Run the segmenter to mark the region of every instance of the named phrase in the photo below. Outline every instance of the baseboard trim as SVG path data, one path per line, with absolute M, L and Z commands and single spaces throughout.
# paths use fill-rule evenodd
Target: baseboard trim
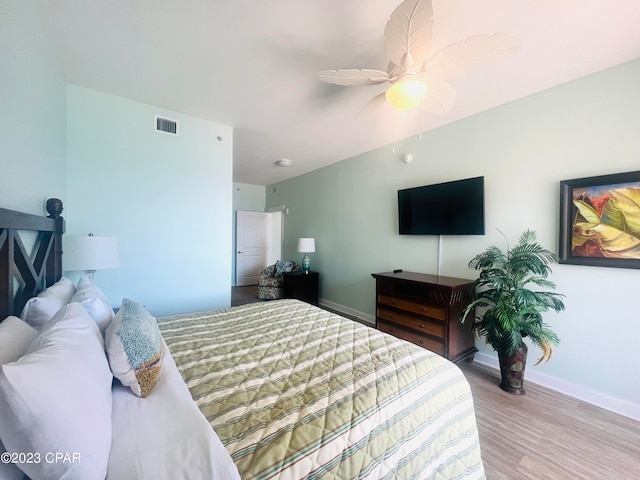
M 319 306 L 323 307 L 327 307 L 328 309 L 333 310 L 344 316 L 361 322 L 366 324 L 370 326 L 375 326 L 375 317 L 371 315 L 356 310 L 321 298 L 319 301 Z
M 525 381 L 539 385 L 626 417 L 636 421 L 640 421 L 640 405 L 618 399 L 602 393 L 538 372 L 531 368 L 527 368 Z M 348 307 L 320 298 L 319 304 L 337 312 L 346 317 L 354 319 L 371 326 L 375 326 L 375 317 Z M 498 358 L 484 353 L 475 353 L 474 362 L 492 369 L 499 371 Z
M 640 421 L 640 405 L 634 404 L 563 380 L 537 372 L 533 369 L 527 368 L 525 376 L 525 382 L 530 382 L 550 389 L 596 406 L 627 417 L 633 420 Z M 497 358 L 483 353 L 475 353 L 474 362 L 499 371 L 499 364 Z

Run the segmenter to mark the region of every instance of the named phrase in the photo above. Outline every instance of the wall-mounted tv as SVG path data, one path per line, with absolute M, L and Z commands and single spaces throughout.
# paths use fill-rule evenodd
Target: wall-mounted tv
M 484 176 L 400 190 L 398 192 L 399 233 L 409 235 L 481 235 L 485 234 L 484 209 Z

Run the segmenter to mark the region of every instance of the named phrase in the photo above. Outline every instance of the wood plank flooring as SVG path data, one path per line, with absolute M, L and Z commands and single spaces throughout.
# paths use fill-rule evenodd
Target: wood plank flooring
M 258 285 L 249 285 L 251 286 L 232 287 L 231 302 L 231 306 L 234 306 L 263 301 L 258 298 Z
M 546 388 L 530 383 L 525 382 L 526 396 L 515 396 L 502 391 L 499 387 L 499 372 L 476 364 L 462 364 L 461 367 L 471 386 L 474 398 L 483 459 L 488 480 L 640 480 L 640 423 Z
M 499 388 L 499 372 L 482 366 L 463 362 L 460 366 L 471 385 L 474 398 L 483 459 L 488 480 L 640 480 L 640 423 L 581 401 L 534 384 L 525 382 L 526 396 L 510 395 Z M 234 287 L 233 305 L 257 301 L 257 287 Z

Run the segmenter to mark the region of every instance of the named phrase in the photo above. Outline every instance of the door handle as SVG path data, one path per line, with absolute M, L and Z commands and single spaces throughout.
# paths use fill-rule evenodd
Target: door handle
M 241 254 L 245 252 L 239 251 L 238 250 L 238 254 Z

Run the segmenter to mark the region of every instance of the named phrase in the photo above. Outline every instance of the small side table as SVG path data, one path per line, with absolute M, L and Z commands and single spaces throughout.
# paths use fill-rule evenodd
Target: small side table
M 318 304 L 319 273 L 311 271 L 305 273 L 301 271 L 296 272 L 284 273 L 283 292 L 284 299 L 285 298 L 297 299 L 317 306 Z

